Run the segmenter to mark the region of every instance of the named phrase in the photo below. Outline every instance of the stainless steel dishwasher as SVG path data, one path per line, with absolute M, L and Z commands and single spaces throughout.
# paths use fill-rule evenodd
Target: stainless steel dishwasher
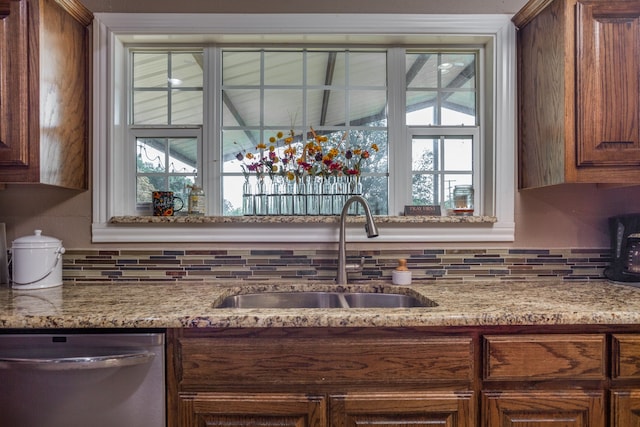
M 164 333 L 142 333 L 120 334 L 116 333 L 78 334 L 0 334 L 0 427 L 165 427 L 165 366 Z

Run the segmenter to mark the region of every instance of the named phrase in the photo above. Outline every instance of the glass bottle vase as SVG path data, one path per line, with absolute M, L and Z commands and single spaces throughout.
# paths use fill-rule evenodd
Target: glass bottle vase
M 268 205 L 267 196 L 267 187 L 262 177 L 257 180 L 255 193 L 254 198 L 254 209 L 256 215 L 267 215 L 267 203 Z
M 334 177 L 323 177 L 320 187 L 320 198 L 319 215 L 333 215 L 333 207 L 332 209 L 333 196 L 332 192 L 335 179 Z
M 308 176 L 305 183 L 306 203 L 306 215 L 319 215 L 320 211 L 321 178 L 314 176 Z
M 254 206 L 254 201 L 253 190 L 250 181 L 247 176 L 243 185 L 243 215 L 255 215 Z
M 294 215 L 307 215 L 306 204 L 306 192 L 305 177 L 300 177 L 296 182 L 296 186 L 294 194 Z
M 267 196 L 267 215 L 280 215 L 281 210 L 280 207 L 281 187 L 280 176 L 272 176 L 271 179 L 270 189 Z
M 285 182 L 281 188 L 282 193 L 280 199 L 280 215 L 294 215 L 294 204 L 293 202 L 295 190 L 295 181 L 285 178 Z
M 340 215 L 343 207 L 347 199 L 348 189 L 348 184 L 347 177 L 343 176 L 336 177 L 333 187 L 332 195 L 333 213 L 335 215 Z

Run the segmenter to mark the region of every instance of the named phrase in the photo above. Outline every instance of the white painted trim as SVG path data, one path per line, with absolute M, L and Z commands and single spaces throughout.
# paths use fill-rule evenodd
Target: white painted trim
M 260 226 L 256 224 L 218 224 L 214 225 L 192 224 L 182 224 L 170 226 L 166 224 L 152 225 L 148 224 L 136 225 L 92 224 L 93 242 L 148 243 L 163 243 L 170 242 L 187 243 L 191 242 L 198 243 L 220 242 L 237 243 L 257 242 L 284 243 L 333 243 L 338 241 L 338 229 L 337 225 L 315 224 L 271 224 Z M 446 226 L 440 223 L 424 226 L 407 226 L 382 224 L 378 225 L 379 236 L 374 239 L 368 239 L 363 229 L 363 224 L 349 224 L 347 228 L 347 238 L 349 242 L 391 243 L 408 242 L 498 242 L 511 241 L 513 237 L 513 229 L 497 224 L 486 224 L 480 227 L 476 226 L 459 227 L 459 223 Z
M 119 36 L 130 34 L 348 34 L 358 35 L 377 34 L 408 36 L 415 34 L 434 35 L 474 35 L 491 37 L 494 41 L 496 103 L 495 120 L 496 154 L 496 211 L 497 223 L 472 226 L 395 226 L 381 225 L 377 243 L 390 242 L 508 242 L 514 240 L 515 156 L 515 29 L 508 15 L 466 15 L 340 14 L 310 15 L 288 14 L 127 14 L 97 13 L 94 22 L 94 80 L 93 215 L 92 242 L 274 242 L 335 242 L 337 238 L 336 226 L 330 225 L 268 225 L 256 228 L 245 225 L 187 226 L 183 224 L 163 225 L 159 234 L 158 227 L 142 225 L 117 225 L 108 223 L 109 217 L 121 214 L 113 210 L 113 200 L 117 195 L 112 178 L 113 168 L 109 139 L 117 129 L 109 123 L 114 123 L 114 103 L 111 92 L 114 83 L 110 71 L 113 51 L 117 48 Z M 361 231 L 349 226 L 348 237 L 350 241 L 369 241 Z
M 167 14 L 160 13 L 156 14 L 96 13 L 95 18 L 109 28 L 111 32 L 118 34 L 281 34 L 397 34 L 405 35 L 418 34 L 491 34 L 506 24 L 511 25 L 511 16 L 504 14 L 471 15 L 459 14 L 426 15 L 416 14 L 181 14 L 177 13 Z

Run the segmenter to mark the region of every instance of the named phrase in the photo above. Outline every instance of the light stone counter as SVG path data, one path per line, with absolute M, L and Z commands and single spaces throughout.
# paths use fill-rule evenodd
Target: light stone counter
M 163 328 L 186 327 L 395 327 L 525 325 L 570 325 L 575 324 L 598 325 L 640 325 L 640 288 L 609 283 L 605 281 L 586 282 L 533 281 L 525 282 L 479 281 L 471 283 L 424 283 L 402 288 L 385 283 L 370 282 L 344 287 L 323 283 L 305 285 L 305 290 L 335 290 L 393 292 L 403 291 L 414 292 L 437 303 L 438 307 L 386 309 L 217 309 L 212 307 L 228 295 L 241 292 L 300 289 L 293 284 L 245 283 L 226 284 L 204 283 L 143 284 L 135 283 L 94 284 L 88 285 L 76 284 L 35 291 L 16 291 L 6 287 L 0 288 L 0 328 Z

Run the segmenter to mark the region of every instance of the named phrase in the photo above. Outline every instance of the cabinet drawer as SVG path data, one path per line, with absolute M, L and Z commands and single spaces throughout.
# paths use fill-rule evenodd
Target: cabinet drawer
M 211 390 L 223 390 L 250 385 L 281 386 L 330 384 L 356 386 L 396 384 L 410 384 L 421 385 L 432 382 L 470 382 L 473 377 L 473 343 L 471 337 L 383 338 L 379 339 L 372 337 L 355 339 L 347 337 L 295 338 L 215 338 L 211 339 L 182 337 L 179 341 L 179 384 L 181 389 L 197 388 Z
M 544 334 L 540 335 L 484 336 L 484 361 L 483 372 L 485 380 L 529 380 L 578 379 L 597 380 L 604 379 L 606 375 L 605 360 L 606 342 L 604 334 L 574 335 L 563 335 Z
M 618 379 L 635 379 L 640 378 L 640 335 L 633 335 L 615 334 L 612 338 L 612 377 Z

